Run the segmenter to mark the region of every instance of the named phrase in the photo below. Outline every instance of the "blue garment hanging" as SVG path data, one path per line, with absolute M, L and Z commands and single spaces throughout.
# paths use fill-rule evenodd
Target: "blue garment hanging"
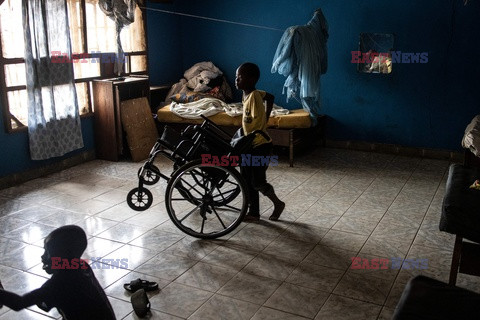
M 328 25 L 321 9 L 317 9 L 314 14 L 313 18 L 304 26 L 293 26 L 288 28 L 284 33 L 278 45 L 273 61 L 271 72 L 276 72 L 287 77 L 282 94 L 287 88 L 287 102 L 292 97 L 300 97 L 303 108 L 309 112 L 314 126 L 320 113 L 321 104 L 320 99 L 320 78 L 321 74 L 325 74 L 327 70 L 327 49 L 326 44 L 328 37 Z

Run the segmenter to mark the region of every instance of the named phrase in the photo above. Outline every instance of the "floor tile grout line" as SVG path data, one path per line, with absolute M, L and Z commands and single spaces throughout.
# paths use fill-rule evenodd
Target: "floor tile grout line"
M 316 317 L 321 311 L 330 297 L 338 286 L 341 281 L 344 277 L 348 271 L 350 267 L 348 267 L 344 272 L 341 277 L 339 277 L 335 285 L 332 289 L 329 296 L 317 313 Z M 331 231 L 334 226 L 340 219 L 344 215 L 346 211 L 348 211 L 359 197 L 371 186 L 376 179 L 377 177 L 371 181 L 369 185 L 355 200 L 349 207 L 347 210 L 345 210 L 338 220 L 331 226 L 325 235 L 325 237 L 327 233 Z M 335 186 L 347 176 L 347 174 L 345 174 L 342 178 L 338 180 L 336 184 L 329 189 L 330 190 Z M 361 251 L 361 247 L 357 253 Z M 365 244 L 368 239 L 368 237 L 365 242 Z M 393 157 L 391 161 L 393 161 Z M 319 244 L 321 241 L 320 239 Z M 387 166 L 386 164 L 385 167 Z
M 444 170 L 444 172 L 442 178 L 439 182 L 436 188 L 436 190 L 432 197 L 425 213 L 423 217 L 419 227 L 416 232 L 411 244 L 407 252 L 406 257 L 407 257 L 411 250 L 415 241 L 416 236 L 417 236 L 420 229 L 423 223 L 424 220 L 425 222 L 425 217 L 428 211 L 431 207 L 431 205 L 434 199 L 436 194 L 437 194 L 443 180 L 443 179 L 447 173 L 448 175 L 448 170 Z
M 390 205 L 387 209 L 374 230 L 373 229 L 372 234 L 378 226 L 385 215 L 391 207 L 395 201 L 401 193 L 405 186 L 411 178 L 419 166 L 421 162 L 421 161 L 422 160 L 418 161 L 415 167 L 411 172 L 409 176 L 405 181 L 405 182 Z M 394 278 L 386 295 L 386 297 L 382 307 L 384 307 L 389 295 L 391 291 L 400 272 L 400 270 L 399 269 Z M 413 239 L 412 242 L 413 244 Z
M 354 204 L 365 192 L 369 187 L 373 184 L 377 177 L 371 181 L 367 188 L 358 196 L 356 198 L 352 203 L 342 214 L 332 227 L 329 228 L 329 231 L 332 230 L 332 229 L 335 225 L 345 214 Z M 346 176 L 345 174 L 345 176 L 341 178 L 338 182 L 339 182 L 345 178 Z M 352 232 L 348 232 L 351 233 L 355 234 L 357 233 Z M 356 253 L 360 252 L 361 248 L 360 250 Z M 348 231 L 344 231 L 342 232 L 346 232 Z M 370 236 L 371 235 L 367 236 L 370 237 Z M 368 238 L 367 239 L 368 241 Z
M 297 263 L 293 269 L 285 279 L 283 280 L 274 279 L 272 278 L 251 273 L 244 271 L 247 266 L 254 260 L 263 253 L 265 249 L 277 239 L 283 234 L 288 227 L 287 227 L 271 241 L 260 251 L 254 251 L 256 252 L 255 256 L 251 259 L 229 280 L 213 294 L 219 294 L 218 292 L 230 281 L 236 277 L 243 272 L 248 275 L 251 275 L 267 279 L 281 282 L 277 288 L 275 288 L 274 292 L 270 295 L 260 307 L 255 314 L 263 307 L 266 307 L 265 304 L 272 295 L 285 283 L 288 283 L 284 280 L 286 280 L 300 264 L 303 260 L 303 259 Z M 195 310 L 192 314 L 194 313 L 205 304 L 208 300 Z M 250 250 L 247 246 L 242 248 Z M 241 301 L 250 302 L 249 301 L 237 299 Z M 273 308 L 271 309 L 278 310 Z M 279 311 L 286 312 L 281 310 Z M 314 246 L 313 248 L 310 250 L 313 250 Z M 227 243 L 229 239 L 228 238 Z
M 422 224 L 425 219 L 425 216 L 431 206 L 431 202 L 432 202 L 435 196 L 435 195 L 438 191 L 445 175 L 448 171 L 444 171 L 444 173 L 438 184 L 435 192 L 426 211 L 421 223 L 415 234 L 411 243 L 405 255 L 405 258 L 407 258 L 410 252 L 416 237 L 417 236 Z M 401 267 L 400 267 L 396 276 L 395 277 L 393 282 L 388 292 L 387 297 L 385 302 L 386 302 L 399 276 L 402 269 Z M 413 176 L 413 173 L 418 169 L 418 165 L 412 173 Z M 410 178 L 406 181 L 408 182 Z M 403 267 L 403 262 L 402 265 Z
M 287 192 L 286 196 L 290 195 L 293 191 L 299 189 L 297 188 L 310 179 L 308 178 L 305 180 L 293 189 L 288 193 Z M 288 225 L 284 230 L 283 228 L 283 232 L 277 235 L 275 239 L 277 239 L 283 235 L 288 228 Z M 338 180 L 334 186 L 337 185 L 338 185 L 339 181 L 340 181 L 346 177 L 344 176 L 339 180 Z M 265 248 L 260 252 L 257 252 L 256 255 L 257 256 L 262 253 Z M 432 206 L 432 202 L 431 200 L 428 208 L 430 208 Z M 424 216 L 421 224 L 425 221 L 425 216 Z M 341 216 L 342 218 L 345 214 L 345 211 L 344 211 Z M 311 207 L 310 205 L 306 210 L 303 211 L 303 213 Z M 365 192 L 365 190 L 363 190 L 363 191 L 360 195 L 364 194 Z M 395 158 L 390 158 L 390 162 L 393 162 L 391 161 Z M 374 181 L 378 178 L 378 174 L 375 179 L 372 180 Z M 123 243 L 122 247 L 126 244 L 130 244 L 128 243 Z M 314 203 L 318 202 L 319 200 L 318 198 Z M 327 229 L 328 231 L 332 229 L 332 227 Z M 321 238 L 319 241 L 316 245 L 321 242 Z M 439 188 L 437 185 L 437 193 Z M 384 306 L 386 305 L 382 305 L 382 308 L 386 307 Z M 345 167 L 342 169 L 345 170 L 345 168 L 349 169 L 346 167 Z M 120 222 L 116 222 L 119 223 L 123 223 L 124 221 Z M 321 169 L 317 169 L 317 171 L 315 172 L 317 172 Z M 312 175 L 310 177 L 314 175 L 314 173 L 312 173 Z M 398 197 L 398 193 L 397 195 L 396 199 Z M 108 240 L 113 241 L 113 240 L 108 239 Z M 284 283 L 285 283 L 285 281 L 281 282 Z M 95 213 L 98 214 L 99 212 Z M 330 187 L 329 191 L 331 189 Z M 417 166 L 418 168 L 418 163 Z M 378 222 L 377 225 L 378 227 Z M 418 234 L 418 229 L 417 232 Z M 198 265 L 198 260 L 197 263 Z M 308 170 L 307 168 L 306 170 Z M 434 195 L 433 197 L 435 197 Z M 133 241 L 132 239 L 131 241 Z M 159 252 L 158 254 L 160 254 Z M 331 293 L 330 295 L 332 295 Z M 352 299 L 351 297 L 350 299 Z M 384 167 L 385 169 L 385 166 Z M 107 176 L 108 178 L 108 175 Z M 411 175 L 410 176 L 411 178 Z M 405 184 L 404 185 L 405 187 Z M 403 187 L 402 188 L 403 190 Z M 323 198 L 323 195 L 322 196 Z M 311 250 L 310 251 L 311 253 Z M 323 306 L 322 307 L 323 309 Z
M 258 252 L 257 255 L 251 260 L 250 260 L 249 264 L 253 259 L 254 261 L 255 257 L 257 257 L 265 250 L 266 247 L 267 249 L 268 245 L 269 245 L 275 241 L 275 239 L 279 238 L 281 235 L 282 233 L 283 235 L 283 231 L 281 234 L 277 235 L 277 237 L 268 244 L 262 251 L 262 252 Z M 246 265 L 234 276 L 234 277 L 240 273 L 246 266 Z M 295 266 L 297 267 L 303 260 L 302 260 Z M 346 176 L 342 177 L 343 178 L 338 181 L 337 182 L 337 183 L 342 180 L 342 179 Z M 286 282 L 284 281 L 282 281 L 282 284 Z M 333 187 L 332 185 L 332 188 L 336 185 L 336 183 Z M 313 247 L 311 251 L 310 249 L 310 253 L 313 249 Z M 312 175 L 310 177 L 314 175 L 312 173 Z M 173 282 L 176 280 L 171 281 Z M 306 181 L 305 179 L 304 183 Z M 291 193 L 290 191 L 289 195 Z M 279 288 L 275 289 L 278 290 L 278 289 Z M 318 170 L 317 171 L 318 173 Z M 307 180 L 308 180 L 308 179 L 307 178 Z M 300 185 L 301 185 L 301 184 L 300 183 Z M 298 188 L 298 187 L 297 186 L 297 188 Z M 330 187 L 330 189 L 331 189 L 331 188 Z M 292 189 L 292 191 L 293 191 L 293 190 Z M 288 195 L 288 194 L 287 193 L 287 195 Z M 317 201 L 318 201 L 318 200 L 317 199 Z M 312 203 L 312 205 L 313 205 L 313 204 Z M 308 210 L 308 209 L 307 208 L 307 210 Z M 305 209 L 305 211 L 306 211 L 306 210 Z M 318 243 L 317 242 L 317 244 L 318 244 Z M 308 255 L 308 254 L 307 253 L 307 255 Z M 197 261 L 197 263 L 198 263 L 198 262 Z M 248 266 L 248 263 L 247 264 Z M 292 270 L 292 272 L 293 272 L 293 271 Z M 177 276 L 177 278 L 178 278 L 178 277 Z M 267 276 L 267 278 L 268 278 L 268 277 Z M 270 279 L 270 278 L 269 277 L 269 279 Z M 280 284 L 280 286 L 281 286 L 281 285 Z M 220 289 L 219 288 L 219 290 L 220 290 Z M 268 300 L 268 299 L 267 298 L 267 300 Z
M 382 309 L 384 306 L 379 304 L 364 300 L 363 300 L 356 298 L 349 297 L 341 294 L 335 293 L 332 291 L 327 298 L 320 309 L 314 318 L 315 320 L 321 312 L 323 308 L 327 303 L 329 299 L 333 296 L 345 298 L 351 300 L 360 302 L 374 305 L 380 307 L 379 314 L 375 317 L 377 318 L 381 313 Z
M 372 231 L 360 249 L 358 250 L 357 255 L 360 253 L 363 248 L 370 238 L 370 237 L 373 233 L 380 223 L 381 220 L 388 210 L 388 207 L 387 209 L 380 220 L 379 221 L 376 226 Z M 332 291 L 332 294 L 338 286 L 341 281 L 345 276 L 350 268 L 350 266 L 344 273 Z M 407 182 L 409 180 L 407 179 L 404 184 L 402 188 L 399 191 L 395 198 L 392 202 L 389 207 L 390 209 L 391 204 L 393 204 L 395 200 L 401 192 L 401 191 Z M 383 303 L 382 308 L 388 297 L 388 295 L 391 289 L 391 287 L 389 291 L 387 294 Z M 397 158 L 397 156 L 392 158 L 390 162 L 394 162 L 392 161 Z M 392 283 L 392 287 L 395 281 L 396 277 L 395 278 Z M 410 178 L 413 173 L 413 170 L 410 176 Z M 385 165 L 384 169 L 388 166 L 386 165 Z M 372 182 L 369 186 L 374 182 L 372 180 Z

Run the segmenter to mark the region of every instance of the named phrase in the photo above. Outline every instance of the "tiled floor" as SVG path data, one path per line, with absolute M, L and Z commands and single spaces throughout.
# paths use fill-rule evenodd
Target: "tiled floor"
M 448 162 L 333 149 L 320 149 L 297 159 L 295 168 L 289 168 L 285 160 L 268 171 L 269 179 L 287 205 L 280 222 L 243 223 L 224 240 L 204 241 L 187 236 L 175 228 L 169 219 L 163 204 L 166 183 L 160 182 L 150 189 L 154 195 L 153 207 L 143 212 L 132 211 L 125 202 L 126 193 L 136 185 L 139 163 L 94 161 L 8 189 L 0 190 L 0 251 L 0 277 L 5 288 L 18 293 L 24 293 L 40 286 L 47 277 L 40 265 L 44 237 L 56 227 L 66 224 L 81 225 L 89 235 L 89 244 L 84 258 L 128 259 L 128 269 L 95 269 L 95 273 L 110 299 L 119 319 L 136 319 L 122 284 L 139 277 L 157 281 L 162 290 L 150 294 L 153 319 L 389 319 L 406 282 L 413 276 L 422 273 L 446 282 L 454 240 L 453 236 L 437 231 Z M 369 258 L 399 258 L 428 259 L 428 270 L 354 270 L 350 268 L 351 257 Z M 43 313 L 36 306 L 17 313 L 5 307 L 0 310 L 0 319 L 36 319 L 59 318 L 58 312 Z M 480 280 L 460 274 L 458 285 L 478 291 Z M 157 165 L 164 171 L 171 171 L 171 163 L 159 158 Z M 266 218 L 271 208 L 268 200 L 262 198 L 262 207 Z

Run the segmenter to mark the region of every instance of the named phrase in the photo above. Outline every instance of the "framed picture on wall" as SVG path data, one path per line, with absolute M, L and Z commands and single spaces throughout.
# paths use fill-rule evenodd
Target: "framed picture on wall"
M 367 73 L 388 74 L 392 72 L 392 54 L 394 43 L 394 34 L 374 33 L 361 33 L 359 43 L 358 59 L 357 68 L 358 72 Z

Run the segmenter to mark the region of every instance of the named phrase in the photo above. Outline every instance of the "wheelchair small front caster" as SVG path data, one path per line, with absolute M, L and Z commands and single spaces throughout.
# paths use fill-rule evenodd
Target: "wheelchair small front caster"
M 153 200 L 153 196 L 151 192 L 147 189 L 145 188 L 138 188 L 138 187 L 133 189 L 128 193 L 127 198 L 127 203 L 131 209 L 138 211 L 143 211 L 148 209 L 152 204 Z
M 143 182 L 147 185 L 153 185 L 156 183 L 160 180 L 160 175 L 156 172 L 160 172 L 160 171 L 155 165 L 151 164 L 150 166 L 144 168 L 143 179 Z M 142 170 L 142 168 L 138 169 L 138 174 L 137 174 L 139 178 L 143 178 L 140 175 Z

